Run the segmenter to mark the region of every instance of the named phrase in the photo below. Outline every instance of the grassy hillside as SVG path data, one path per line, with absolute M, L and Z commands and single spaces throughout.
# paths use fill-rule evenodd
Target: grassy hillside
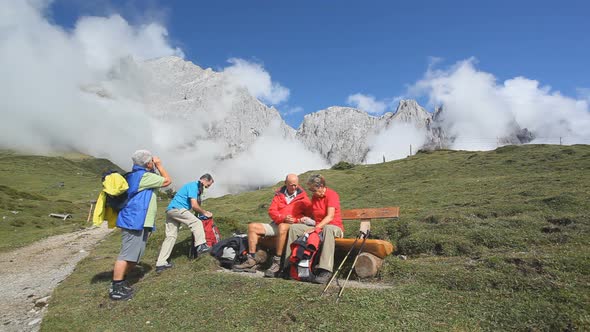
M 255 279 L 215 272 L 215 263 L 209 256 L 193 263 L 184 257 L 189 233 L 185 230 L 180 233 L 174 257 L 175 268 L 160 275 L 153 273 L 156 256 L 164 236 L 161 229 L 150 239 L 142 267 L 132 273 L 137 293 L 132 302 L 114 303 L 107 299 L 112 264 L 120 248 L 117 235 L 104 242 L 54 293 L 42 330 L 116 330 L 152 329 L 156 330 L 249 331 L 273 330 L 284 331 L 324 330 L 348 331 L 369 330 L 453 330 L 486 331 L 509 330 L 550 331 L 590 330 L 590 210 L 590 146 L 549 146 L 507 146 L 491 152 L 440 151 L 420 154 L 403 160 L 374 165 L 361 165 L 345 170 L 323 170 L 329 186 L 338 191 L 344 208 L 401 206 L 401 219 L 373 222 L 374 236 L 390 240 L 398 246 L 395 255 L 388 257 L 378 278 L 366 281 L 391 285 L 386 289 L 348 289 L 339 305 L 334 303 L 336 289 L 328 297 L 319 298 L 322 286 L 274 279 Z M 203 204 L 215 213 L 217 222 L 226 235 L 235 230 L 245 230 L 247 221 L 267 221 L 266 211 L 274 188 L 207 200 Z M 352 222 L 346 224 L 347 236 L 355 234 L 359 225 Z
M 100 175 L 104 169 L 118 168 L 107 160 L 80 156 L 70 155 L 66 158 L 24 155 L 6 151 L 0 151 L 0 251 L 8 250 L 31 243 L 44 237 L 62 233 L 89 226 L 86 222 L 91 201 L 95 201 L 101 188 L 100 181 Z M 49 217 L 49 213 L 71 214 L 73 218 L 64 220 Z

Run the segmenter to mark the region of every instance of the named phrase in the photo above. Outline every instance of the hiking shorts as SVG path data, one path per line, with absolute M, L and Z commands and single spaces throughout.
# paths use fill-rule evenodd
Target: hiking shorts
M 278 226 L 276 223 L 272 222 L 268 224 L 262 224 L 265 230 L 265 236 L 273 236 L 278 235 L 279 231 L 278 230 Z
M 122 244 L 120 253 L 118 257 L 118 260 L 126 261 L 135 263 L 139 262 L 144 253 L 148 237 L 150 232 L 147 229 L 137 230 L 122 229 L 121 230 Z

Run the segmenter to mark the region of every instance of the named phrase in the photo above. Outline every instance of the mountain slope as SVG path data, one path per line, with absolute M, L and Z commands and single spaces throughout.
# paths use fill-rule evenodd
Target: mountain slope
M 397 247 L 395 255 L 388 257 L 377 281 L 390 285 L 388 289 L 347 289 L 339 305 L 334 304 L 334 292 L 320 299 L 321 286 L 273 279 L 253 279 L 230 273 L 217 273 L 209 257 L 190 263 L 184 256 L 190 234 L 184 230 L 173 254 L 175 268 L 158 277 L 152 270 L 164 233 L 159 231 L 150 239 L 142 269 L 135 272 L 137 294 L 130 303 L 109 303 L 106 295 L 113 258 L 119 247 L 119 238 L 113 237 L 80 265 L 77 271 L 59 287 L 52 300 L 42 330 L 81 329 L 89 325 L 99 329 L 123 329 L 146 325 L 161 330 L 181 329 L 209 330 L 404 330 L 587 330 L 590 304 L 590 274 L 587 253 L 590 248 L 590 220 L 587 203 L 590 198 L 590 146 L 509 146 L 487 152 L 443 151 L 421 153 L 406 159 L 374 165 L 360 165 L 344 170 L 322 170 L 330 187 L 339 192 L 343 208 L 401 206 L 401 217 L 397 220 L 374 221 L 372 225 L 373 236 L 393 241 Z M 268 221 L 267 210 L 274 187 L 207 200 L 203 204 L 211 210 L 226 236 L 233 231 L 244 231 L 249 221 Z M 359 227 L 357 222 L 346 222 L 346 236 L 353 236 Z M 197 315 L 186 315 L 185 309 L 198 306 L 205 309 Z M 123 318 L 120 310 L 134 313 Z M 321 321 L 309 320 L 313 317 L 322 317 Z M 302 181 L 312 172 L 301 175 Z
M 104 170 L 109 169 L 120 170 L 117 166 L 104 159 L 97 159 L 86 156 L 50 157 L 25 155 L 7 151 L 0 151 L 0 251 L 8 250 L 25 245 L 51 235 L 64 233 L 90 226 L 87 222 L 88 211 L 90 206 L 90 202 L 95 201 L 101 189 L 101 175 Z M 72 219 L 63 220 L 49 217 L 49 213 L 72 214 Z

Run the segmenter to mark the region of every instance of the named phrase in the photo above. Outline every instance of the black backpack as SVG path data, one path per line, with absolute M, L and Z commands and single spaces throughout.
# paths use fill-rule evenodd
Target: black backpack
M 231 269 L 234 265 L 239 264 L 243 262 L 247 259 L 248 247 L 248 238 L 244 235 L 238 235 L 225 239 L 223 239 L 214 245 L 209 253 L 218 260 L 223 268 Z

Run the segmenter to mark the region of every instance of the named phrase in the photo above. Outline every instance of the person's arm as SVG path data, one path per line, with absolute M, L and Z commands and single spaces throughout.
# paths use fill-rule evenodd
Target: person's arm
M 203 209 L 199 204 L 197 200 L 193 198 L 190 199 L 191 204 L 191 208 L 196 212 L 201 214 L 209 218 L 213 217 L 212 216 L 212 213 L 208 211 Z
M 308 231 L 310 233 L 317 229 L 322 230 L 324 226 L 330 223 L 334 218 L 336 209 L 333 207 L 328 207 L 326 216 L 320 222 L 315 225 L 315 229 L 312 229 Z
M 281 195 L 277 194 L 275 194 L 268 211 L 269 217 L 273 220 L 275 224 L 279 224 L 285 221 L 285 220 L 287 216 L 280 213 L 278 208 L 279 200 L 282 199 Z
M 162 187 L 164 187 L 169 186 L 172 182 L 170 177 L 167 171 L 163 166 L 161 161 L 159 157 L 154 156 L 153 159 L 154 166 L 155 166 L 162 177 L 164 177 L 164 182 L 162 183 Z

